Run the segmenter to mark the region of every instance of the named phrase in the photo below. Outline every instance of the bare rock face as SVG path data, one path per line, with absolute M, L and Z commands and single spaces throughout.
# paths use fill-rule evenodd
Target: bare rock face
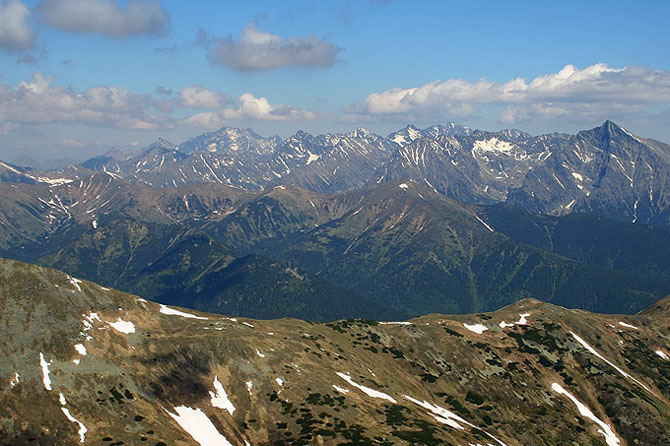
M 113 172 L 133 182 L 160 187 L 172 187 L 202 183 L 218 183 L 254 191 L 291 184 L 322 193 L 332 193 L 352 190 L 367 184 L 404 179 L 413 179 L 451 198 L 474 204 L 507 203 L 534 212 L 555 215 L 583 212 L 670 229 L 668 190 L 670 186 L 670 146 L 634 135 L 609 120 L 601 126 L 572 135 L 557 133 L 535 136 L 513 129 L 494 132 L 475 130 L 452 123 L 420 129 L 409 126 L 383 137 L 362 129 L 345 134 L 311 135 L 302 131 L 285 140 L 278 137 L 264 138 L 249 129 L 225 128 L 195 137 L 179 145 L 160 140 L 135 155 L 98 157 L 83 163 L 86 168 Z M 26 176 L 22 170 L 10 167 L 0 170 L 0 181 L 37 183 L 48 178 L 38 172 Z

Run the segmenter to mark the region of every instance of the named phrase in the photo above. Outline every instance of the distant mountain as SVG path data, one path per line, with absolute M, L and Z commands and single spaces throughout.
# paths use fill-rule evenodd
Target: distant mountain
M 350 289 L 334 285 L 287 264 L 252 255 L 240 255 L 198 229 L 208 220 L 222 218 L 254 195 L 222 185 L 199 185 L 165 189 L 137 187 L 107 171 L 61 187 L 0 185 L 7 193 L 0 196 L 0 251 L 7 256 L 57 267 L 106 285 L 138 293 L 155 300 L 221 312 L 258 317 L 299 317 L 316 320 L 328 320 L 354 316 L 399 317 L 405 313 L 382 307 Z
M 318 196 L 293 188 L 277 188 L 245 204 L 224 219 L 208 221 L 202 228 L 211 235 L 239 252 L 253 252 L 292 264 L 333 283 L 342 284 L 388 307 L 413 315 L 435 312 L 468 312 L 495 309 L 525 297 L 532 297 L 569 307 L 601 311 L 635 312 L 670 291 L 670 269 L 663 258 L 670 253 L 670 233 L 659 230 L 641 233 L 617 250 L 605 242 L 593 249 L 590 255 L 567 259 L 565 253 L 546 246 L 533 247 L 497 232 L 486 222 L 487 208 L 470 207 L 444 197 L 413 181 L 382 184 L 334 196 Z M 644 249 L 660 249 L 657 255 L 646 257 L 634 255 L 626 263 L 620 260 L 626 252 L 639 253 Z M 630 224 L 608 221 L 601 224 L 614 234 L 616 229 L 628 231 Z M 600 230 L 601 225 L 593 221 L 580 234 Z
M 300 132 L 283 142 L 276 154 L 268 163 L 273 176 L 273 184 L 292 184 L 318 192 L 329 193 L 348 190 L 364 186 L 378 167 L 389 159 L 396 148 L 395 144 L 362 128 L 346 134 L 328 134 L 315 137 L 304 132 Z
M 218 130 L 189 139 L 178 147 L 184 153 L 191 154 L 197 152 L 204 152 L 215 153 L 227 156 L 235 155 L 245 160 L 271 155 L 281 142 L 281 138 L 277 136 L 265 138 L 257 134 L 251 129 L 241 129 L 228 127 L 224 127 Z
M 56 185 L 65 184 L 84 177 L 90 175 L 91 171 L 83 167 L 74 165 L 57 171 L 44 171 L 27 167 L 21 167 L 6 163 L 0 161 L 0 183 L 21 184 L 33 184 Z
M 188 184 L 219 183 L 256 191 L 276 186 L 294 184 L 317 192 L 330 193 L 347 191 L 378 182 L 413 179 L 451 198 L 474 204 L 506 203 L 538 213 L 557 215 L 581 212 L 670 229 L 670 145 L 638 137 L 608 120 L 602 126 L 573 135 L 558 133 L 536 136 L 514 129 L 491 132 L 475 130 L 452 123 L 419 129 L 411 125 L 383 137 L 361 129 L 345 134 L 311 135 L 302 131 L 283 141 L 279 137 L 263 138 L 250 129 L 225 128 L 190 139 L 179 146 L 160 140 L 140 153 L 124 160 L 97 158 L 83 163 L 87 168 L 111 171 L 131 181 L 158 187 L 175 187 Z M 10 175 L 5 181 L 20 181 Z
M 566 306 L 606 312 L 635 312 L 670 292 L 670 232 L 599 218 L 545 217 L 512 209 L 464 205 L 411 180 L 382 183 L 340 194 L 320 194 L 295 186 L 280 185 L 262 192 L 251 192 L 218 184 L 200 184 L 167 189 L 131 183 L 111 172 L 102 172 L 60 186 L 0 183 L 0 255 L 59 268 L 71 274 L 161 301 L 205 310 L 259 317 L 294 316 L 317 321 L 356 316 L 382 319 L 436 312 L 470 312 L 496 309 L 523 298 L 532 297 Z
M 473 132 L 470 128 L 454 123 L 449 123 L 445 125 L 434 125 L 424 129 L 420 129 L 412 125 L 409 125 L 404 128 L 390 134 L 389 134 L 387 138 L 402 147 L 412 143 L 416 140 L 426 138 L 431 138 L 435 139 L 442 136 L 465 136 Z
M 554 134 L 535 137 L 520 131 L 482 132 L 453 124 L 419 129 L 409 126 L 384 138 L 361 129 L 349 133 L 314 136 L 301 131 L 289 139 L 263 138 L 249 129 L 223 128 L 177 145 L 161 140 L 135 154 L 114 153 L 86 165 L 99 171 L 75 166 L 59 172 L 43 172 L 4 163 L 0 165 L 0 255 L 58 268 L 78 276 L 162 301 L 201 309 L 260 317 L 291 316 L 319 320 L 356 315 L 380 318 L 440 312 L 489 311 L 530 296 L 556 304 L 602 312 L 636 312 L 670 291 L 670 233 L 666 220 L 670 146 L 637 137 L 608 121 L 603 126 L 574 135 Z M 291 292 L 300 305 L 287 304 Z
M 150 171 L 166 164 L 172 164 L 180 161 L 188 157 L 177 150 L 177 146 L 163 139 L 158 140 L 136 154 L 130 153 L 112 153 L 89 159 L 82 164 L 85 167 L 97 171 L 109 171 L 118 174 L 136 173 L 144 171 Z
M 56 271 L 0 258 L 0 378 L 0 400 L 6 410 L 0 411 L 0 445 L 49 444 L 250 445 L 347 444 L 388 446 L 454 444 L 485 445 L 661 445 L 670 444 L 670 353 L 667 342 L 670 319 L 668 298 L 635 316 L 602 315 L 562 308 L 528 299 L 495 312 L 453 316 L 434 314 L 404 322 L 384 324 L 371 320 L 354 319 L 318 324 L 292 319 L 267 321 L 226 317 L 161 305 Z
M 102 163 L 97 159 L 87 161 L 84 165 L 99 170 L 107 170 L 123 176 L 130 181 L 161 187 L 173 187 L 190 184 L 217 183 L 239 187 L 249 190 L 261 190 L 279 184 L 296 184 L 316 191 L 335 192 L 365 185 L 378 166 L 389 159 L 396 145 L 386 139 L 361 129 L 347 134 L 329 134 L 316 137 L 302 131 L 283 142 L 279 137 L 267 138 L 261 137 L 249 129 L 225 128 L 193 138 L 178 146 L 163 142 L 151 146 L 140 153 L 121 162 L 116 160 Z
M 473 131 L 464 134 L 416 138 L 402 147 L 388 164 L 380 168 L 383 180 L 411 178 L 423 183 L 450 197 L 473 203 L 505 202 L 535 212 L 554 215 L 563 215 L 577 211 L 670 228 L 670 218 L 667 193 L 670 186 L 670 146 L 637 137 L 608 120 L 603 126 L 574 135 L 555 134 L 533 137 L 522 132 L 509 130 L 496 133 Z
M 600 267 L 622 271 L 641 276 L 667 276 L 670 271 L 663 266 L 670 257 L 670 232 L 663 230 L 652 229 L 645 225 L 623 223 L 603 217 L 577 213 L 559 217 L 540 215 L 518 209 L 511 206 L 498 204 L 485 207 L 480 214 L 495 231 L 503 233 L 519 242 L 550 251 L 577 261 Z

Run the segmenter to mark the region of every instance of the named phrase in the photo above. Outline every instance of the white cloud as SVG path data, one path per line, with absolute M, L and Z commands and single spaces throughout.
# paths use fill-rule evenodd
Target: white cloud
M 124 9 L 117 1 L 109 0 L 42 0 L 35 9 L 41 14 L 48 25 L 61 30 L 75 33 L 90 34 L 102 34 L 112 37 L 121 38 L 141 34 L 165 34 L 170 24 L 170 16 L 158 2 L 130 0 Z
M 266 97 L 257 97 L 250 93 L 241 94 L 235 101 L 228 96 L 199 86 L 184 87 L 174 98 L 170 90 L 164 90 L 170 95 L 154 94 L 138 94 L 119 86 L 94 86 L 82 91 L 54 85 L 53 78 L 36 71 L 31 81 L 22 81 L 14 88 L 0 84 L 0 134 L 7 134 L 27 125 L 55 123 L 81 124 L 96 127 L 142 130 L 171 129 L 179 125 L 213 128 L 232 121 L 300 121 L 316 119 L 316 115 L 312 112 L 281 104 L 271 104 Z M 196 113 L 184 119 L 173 118 L 173 112 L 177 109 L 211 109 L 211 111 Z
M 370 94 L 363 103 L 350 107 L 344 119 L 379 118 L 460 119 L 472 115 L 488 105 L 503 106 L 504 110 L 497 116 L 500 122 L 507 124 L 533 120 L 549 120 L 560 119 L 574 122 L 611 117 L 615 115 L 638 112 L 652 105 L 670 101 L 670 72 L 639 67 L 611 68 L 601 63 L 581 69 L 568 65 L 557 73 L 538 76 L 529 82 L 522 78 L 517 78 L 504 83 L 493 82 L 484 79 L 474 82 L 458 79 L 451 79 L 443 82 L 437 81 L 418 87 L 403 89 L 397 88 Z
M 65 138 L 61 140 L 61 144 L 68 147 L 83 148 L 87 146 L 87 143 L 84 142 L 73 138 Z
M 34 33 L 28 24 L 28 20 L 30 13 L 26 5 L 19 0 L 0 0 L 0 48 L 9 51 L 18 51 L 28 49 L 33 46 L 34 37 Z
M 340 47 L 312 35 L 302 38 L 295 37 L 286 39 L 280 36 L 268 33 L 257 28 L 256 24 L 252 22 L 244 28 L 238 41 L 230 37 L 219 39 L 210 39 L 201 31 L 200 39 L 207 49 L 207 56 L 211 64 L 242 71 L 254 71 L 287 66 L 308 67 L 330 67 L 335 63 L 337 54 L 341 51 Z
M 184 108 L 221 108 L 230 102 L 230 97 L 204 88 L 201 86 L 188 86 L 180 91 L 179 105 Z
M 173 119 L 151 112 L 154 105 L 152 97 L 148 95 L 138 95 L 124 88 L 115 86 L 94 86 L 82 92 L 77 92 L 71 89 L 52 85 L 53 79 L 37 72 L 29 82 L 23 81 L 14 89 L 0 84 L 0 126 L 12 130 L 23 124 L 64 123 L 76 123 L 118 128 L 151 130 L 170 127 Z
M 216 128 L 232 121 L 248 120 L 271 121 L 303 121 L 316 119 L 316 115 L 312 111 L 297 109 L 290 106 L 280 104 L 273 105 L 264 97 L 259 98 L 250 93 L 244 93 L 235 102 L 233 107 L 224 108 L 214 112 L 204 112 L 195 114 L 185 119 L 184 123 L 193 126 L 205 128 Z

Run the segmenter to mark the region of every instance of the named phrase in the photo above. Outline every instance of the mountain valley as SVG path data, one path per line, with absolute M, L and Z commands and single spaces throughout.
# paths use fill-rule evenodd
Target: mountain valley
M 561 305 L 603 312 L 636 312 L 669 293 L 670 287 L 670 235 L 666 230 L 582 215 L 579 225 L 570 223 L 575 216 L 547 217 L 495 205 L 470 205 L 452 200 L 415 181 L 389 181 L 342 193 L 324 195 L 289 184 L 254 193 L 224 185 L 204 184 L 162 188 L 134 184 L 108 171 L 61 185 L 0 184 L 3 191 L 0 207 L 0 255 L 62 269 L 68 273 L 163 302 L 208 311 L 259 318 L 289 316 L 321 321 L 358 316 L 381 319 L 417 316 L 432 312 L 464 313 L 493 310 L 528 296 Z

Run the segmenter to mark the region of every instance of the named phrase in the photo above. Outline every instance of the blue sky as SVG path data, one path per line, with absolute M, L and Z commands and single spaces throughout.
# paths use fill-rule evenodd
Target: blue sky
M 670 142 L 670 39 L 667 31 L 670 2 L 568 2 L 478 1 L 456 2 L 381 0 L 216 2 L 83 0 L 0 0 L 0 159 L 57 158 L 77 160 L 115 148 L 143 146 L 160 136 L 176 142 L 221 126 L 251 127 L 262 134 L 288 136 L 301 128 L 314 133 L 349 131 L 360 126 L 384 134 L 410 123 L 422 126 L 449 121 L 489 130 L 513 127 L 536 133 L 592 128 L 608 118 L 641 135 Z

